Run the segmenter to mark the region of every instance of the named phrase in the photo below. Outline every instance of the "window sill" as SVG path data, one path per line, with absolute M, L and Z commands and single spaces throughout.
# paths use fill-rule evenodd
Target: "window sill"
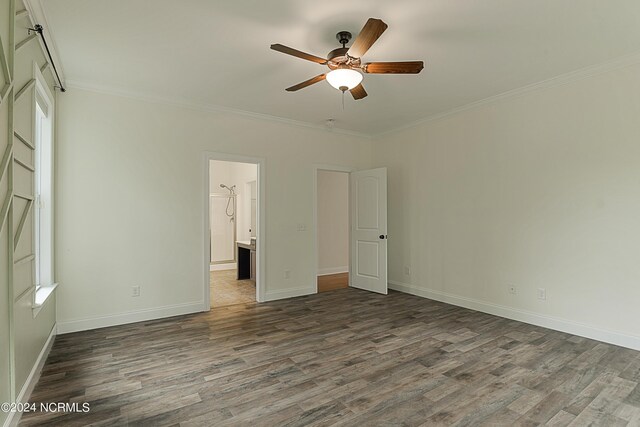
M 51 295 L 57 287 L 58 283 L 47 286 L 40 286 L 36 292 L 35 291 L 34 302 L 32 306 L 33 312 L 33 317 L 35 318 Z

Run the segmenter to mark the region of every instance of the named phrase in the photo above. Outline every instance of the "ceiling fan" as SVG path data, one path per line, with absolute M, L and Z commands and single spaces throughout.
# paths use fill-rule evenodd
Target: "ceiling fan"
M 279 44 L 271 44 L 271 49 L 329 67 L 330 71 L 285 89 L 290 92 L 299 90 L 326 79 L 333 87 L 343 92 L 349 90 L 355 100 L 363 99 L 367 94 L 362 84 L 363 77 L 360 71 L 369 74 L 418 74 L 424 67 L 423 61 L 393 62 L 376 62 L 362 63 L 361 58 L 377 40 L 388 27 L 381 19 L 369 18 L 351 46 L 347 49 L 346 44 L 351 40 L 352 34 L 347 31 L 338 32 L 336 37 L 343 46 L 329 52 L 326 59 L 316 56 Z

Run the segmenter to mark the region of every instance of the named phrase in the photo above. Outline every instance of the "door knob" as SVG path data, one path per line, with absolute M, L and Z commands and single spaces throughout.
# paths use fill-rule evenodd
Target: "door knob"
M 379 235 L 379 239 L 387 239 L 387 235 Z

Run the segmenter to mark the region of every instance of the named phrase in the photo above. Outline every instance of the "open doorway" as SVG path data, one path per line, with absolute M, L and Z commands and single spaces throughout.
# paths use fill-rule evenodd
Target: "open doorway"
M 317 169 L 316 174 L 316 219 L 317 241 L 317 292 L 326 292 L 348 287 L 349 283 L 350 248 L 349 233 L 350 216 L 349 205 L 349 173 L 344 171 Z
M 209 299 L 211 307 L 216 308 L 239 304 L 257 302 L 258 262 L 257 252 L 258 226 L 258 164 L 235 161 L 209 159 L 208 171 L 209 181 L 208 225 L 209 257 Z

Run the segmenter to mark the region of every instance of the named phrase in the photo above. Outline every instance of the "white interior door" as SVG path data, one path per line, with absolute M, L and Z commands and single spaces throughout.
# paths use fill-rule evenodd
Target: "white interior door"
M 387 294 L 387 172 L 385 167 L 371 170 L 360 171 L 351 173 L 350 183 L 351 213 L 351 275 L 350 286 L 378 293 Z

